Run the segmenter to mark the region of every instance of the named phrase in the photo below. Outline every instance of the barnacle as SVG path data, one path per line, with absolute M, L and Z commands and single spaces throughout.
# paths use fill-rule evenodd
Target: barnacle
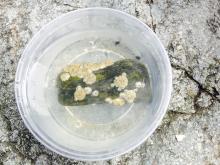
M 128 80 L 125 72 L 122 73 L 122 74 L 116 77 L 115 76 L 114 82 L 115 83 L 113 83 L 115 87 L 116 87 L 120 90 L 121 90 L 127 87 L 128 83 Z
M 82 100 L 86 97 L 86 93 L 85 89 L 80 86 L 77 86 L 77 87 L 74 93 L 74 100 L 77 101 L 81 101 Z

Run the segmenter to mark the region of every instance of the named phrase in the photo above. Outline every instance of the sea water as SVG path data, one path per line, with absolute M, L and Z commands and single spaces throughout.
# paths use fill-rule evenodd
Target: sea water
M 31 87 L 35 86 L 35 98 L 31 98 L 32 105 L 39 106 L 41 113 L 47 114 L 47 117 L 53 120 L 69 134 L 85 139 L 92 140 L 104 140 L 122 135 L 127 131 L 133 129 L 146 120 L 150 122 L 151 114 L 151 83 L 150 78 L 147 79 L 145 89 L 147 93 L 141 101 L 119 107 L 108 104 L 94 104 L 79 106 L 63 106 L 58 101 L 57 77 L 64 67 L 70 64 L 79 63 L 98 63 L 110 59 L 114 61 L 125 59 L 131 59 L 138 60 L 148 68 L 147 64 L 144 60 L 144 54 L 138 51 L 139 43 L 134 43 L 130 42 L 126 35 L 123 37 L 113 38 L 111 33 L 106 32 L 104 38 L 102 34 L 98 33 L 94 34 L 91 32 L 87 34 L 84 31 L 83 36 L 80 34 L 70 34 L 61 38 L 48 47 L 37 60 L 32 68 L 30 77 Z M 39 79 L 43 79 L 42 83 L 39 84 Z M 36 92 L 36 88 L 40 89 Z M 129 49 L 131 48 L 138 48 L 136 49 Z M 39 105 L 44 104 L 43 107 Z M 150 74 L 146 76 L 150 77 Z

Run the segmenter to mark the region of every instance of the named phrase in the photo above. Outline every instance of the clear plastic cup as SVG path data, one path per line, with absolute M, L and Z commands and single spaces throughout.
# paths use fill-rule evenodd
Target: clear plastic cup
M 108 159 L 120 155 L 133 149 L 139 145 L 153 133 L 161 121 L 167 109 L 171 94 L 172 83 L 170 62 L 162 44 L 151 29 L 136 18 L 121 11 L 105 8 L 87 8 L 67 13 L 51 22 L 42 28 L 32 39 L 28 44 L 19 62 L 16 75 L 15 86 L 15 91 L 18 108 L 25 124 L 34 136 L 44 145 L 53 151 L 67 157 L 80 160 L 95 160 Z M 58 75 L 62 68 L 69 64 L 85 62 L 95 62 L 104 60 L 111 59 L 116 61 L 122 59 L 134 59 L 138 60 L 146 66 L 148 70 L 148 82 L 146 89 L 148 93 L 147 97 L 142 98 L 144 101 L 126 105 L 120 108 L 105 104 L 81 106 L 64 106 L 58 103 L 56 80 Z

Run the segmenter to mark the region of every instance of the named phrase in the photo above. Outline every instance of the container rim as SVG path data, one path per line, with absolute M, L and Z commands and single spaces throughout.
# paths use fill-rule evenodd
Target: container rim
M 75 10 L 62 15 L 56 18 L 44 26 L 32 37 L 21 56 L 17 68 L 15 78 L 15 86 L 14 86 L 16 102 L 18 107 L 19 112 L 26 126 L 36 139 L 42 144 L 51 150 L 65 157 L 71 158 L 71 159 L 91 161 L 100 160 L 106 160 L 126 153 L 132 150 L 141 144 L 153 133 L 160 123 L 165 114 L 166 113 L 171 96 L 172 86 L 172 73 L 169 58 L 166 52 L 164 47 L 161 42 L 153 31 L 145 24 L 141 21 L 135 17 L 129 14 L 119 10 L 109 8 L 101 7 L 92 7 L 88 8 L 79 9 Z M 23 60 L 25 58 L 29 58 L 27 52 L 30 48 L 31 43 L 35 40 L 40 33 L 46 29 L 51 26 L 57 21 L 68 15 L 72 15 L 78 13 L 88 11 L 92 11 L 94 10 L 105 11 L 117 13 L 123 15 L 128 18 L 138 22 L 145 28 L 150 31 L 160 47 L 163 55 L 164 64 L 167 71 L 167 75 L 166 79 L 167 85 L 164 93 L 162 97 L 161 103 L 159 107 L 159 114 L 151 125 L 148 132 L 147 131 L 142 135 L 142 139 L 140 141 L 136 141 L 125 148 L 121 148 L 120 150 L 110 152 L 106 154 L 102 154 L 97 155 L 93 154 L 81 154 L 71 153 L 61 148 L 55 144 L 44 137 L 39 130 L 35 130 L 31 122 L 26 117 L 23 111 L 24 107 L 23 102 L 20 101 L 24 99 L 20 97 L 22 90 L 22 84 L 20 82 L 21 73 L 23 69 L 24 65 Z

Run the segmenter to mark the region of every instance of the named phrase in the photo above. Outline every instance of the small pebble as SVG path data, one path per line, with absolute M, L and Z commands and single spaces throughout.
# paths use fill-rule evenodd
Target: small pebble
M 120 43 L 120 41 L 115 41 L 115 45 L 119 45 Z
M 176 139 L 178 142 L 182 141 L 185 137 L 185 135 L 179 134 L 180 135 L 175 135 Z
M 140 56 L 136 56 L 136 59 L 139 60 L 140 60 Z

